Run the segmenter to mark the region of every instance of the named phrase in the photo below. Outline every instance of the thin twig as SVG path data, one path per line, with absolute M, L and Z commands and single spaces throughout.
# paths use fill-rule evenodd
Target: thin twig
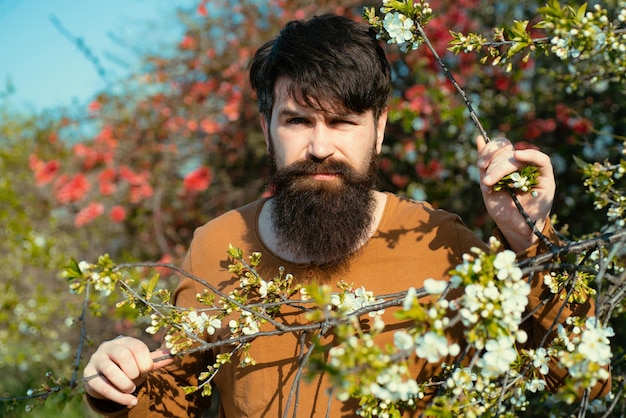
M 80 368 L 80 360 L 82 357 L 82 353 L 84 345 L 86 338 L 86 316 L 89 300 L 90 286 L 88 283 L 85 288 L 85 293 L 82 306 L 82 311 L 79 320 L 81 323 L 81 329 L 78 347 L 76 353 L 72 376 L 69 383 L 72 388 L 76 386 L 77 382 L 77 378 L 78 372 Z
M 470 117 L 486 142 L 490 142 L 490 138 L 486 131 L 483 127 L 471 103 L 464 90 L 460 86 L 440 56 L 431 43 L 423 28 L 419 22 L 415 22 L 415 24 L 420 36 L 426 45 L 433 54 L 435 58 L 447 77 L 451 82 L 463 100 L 469 112 Z

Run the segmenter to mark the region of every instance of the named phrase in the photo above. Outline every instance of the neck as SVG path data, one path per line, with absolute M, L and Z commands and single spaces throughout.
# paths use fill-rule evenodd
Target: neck
M 272 219 L 272 207 L 273 203 L 271 198 L 264 203 L 258 219 L 258 229 L 261 239 L 266 246 L 277 256 L 292 263 L 299 264 L 305 264 L 310 262 L 311 260 L 300 259 L 281 247 L 279 238 L 276 234 Z M 359 242 L 355 244 L 354 250 L 356 251 L 366 244 L 375 232 L 379 224 L 383 214 L 387 198 L 386 194 L 378 191 L 372 190 L 374 201 L 374 209 L 372 213 L 372 219 L 369 226 L 369 230 L 366 236 Z M 312 229 L 316 226 L 311 225 Z

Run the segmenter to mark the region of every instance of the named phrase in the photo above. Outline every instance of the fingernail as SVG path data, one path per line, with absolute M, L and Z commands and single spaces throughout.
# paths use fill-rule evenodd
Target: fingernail
M 483 178 L 482 183 L 489 184 L 491 181 L 491 176 L 489 175 L 485 175 Z
M 132 407 L 136 406 L 138 402 L 137 398 L 133 398 L 135 399 L 132 399 L 128 406 L 131 407 Z

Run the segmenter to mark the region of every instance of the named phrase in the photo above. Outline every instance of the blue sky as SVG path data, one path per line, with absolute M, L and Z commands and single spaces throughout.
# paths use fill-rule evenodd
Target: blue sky
M 7 82 L 11 83 L 15 91 L 9 98 L 11 104 L 37 110 L 53 107 L 87 103 L 96 92 L 104 89 L 106 85 L 95 66 L 76 45 L 63 34 L 51 20 L 54 15 L 60 24 L 73 38 L 80 38 L 98 60 L 108 79 L 112 80 L 122 75 L 136 64 L 136 55 L 131 48 L 158 48 L 159 43 L 175 42 L 180 31 L 173 16 L 175 5 L 195 3 L 191 0 L 178 1 L 166 0 L 0 0 L 0 91 L 6 91 Z M 111 34 L 121 40 L 121 44 L 111 39 Z

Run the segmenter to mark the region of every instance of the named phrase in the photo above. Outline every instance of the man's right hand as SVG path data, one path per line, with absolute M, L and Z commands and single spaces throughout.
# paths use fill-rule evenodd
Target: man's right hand
M 145 381 L 147 373 L 171 363 L 171 359 L 162 360 L 157 362 L 152 360 L 170 354 L 163 350 L 150 351 L 146 344 L 135 338 L 121 336 L 112 340 L 102 343 L 97 350 L 91 357 L 83 372 L 86 392 L 94 398 L 110 400 L 119 404 L 131 407 L 137 404 L 137 398 L 133 394 L 139 385 Z

